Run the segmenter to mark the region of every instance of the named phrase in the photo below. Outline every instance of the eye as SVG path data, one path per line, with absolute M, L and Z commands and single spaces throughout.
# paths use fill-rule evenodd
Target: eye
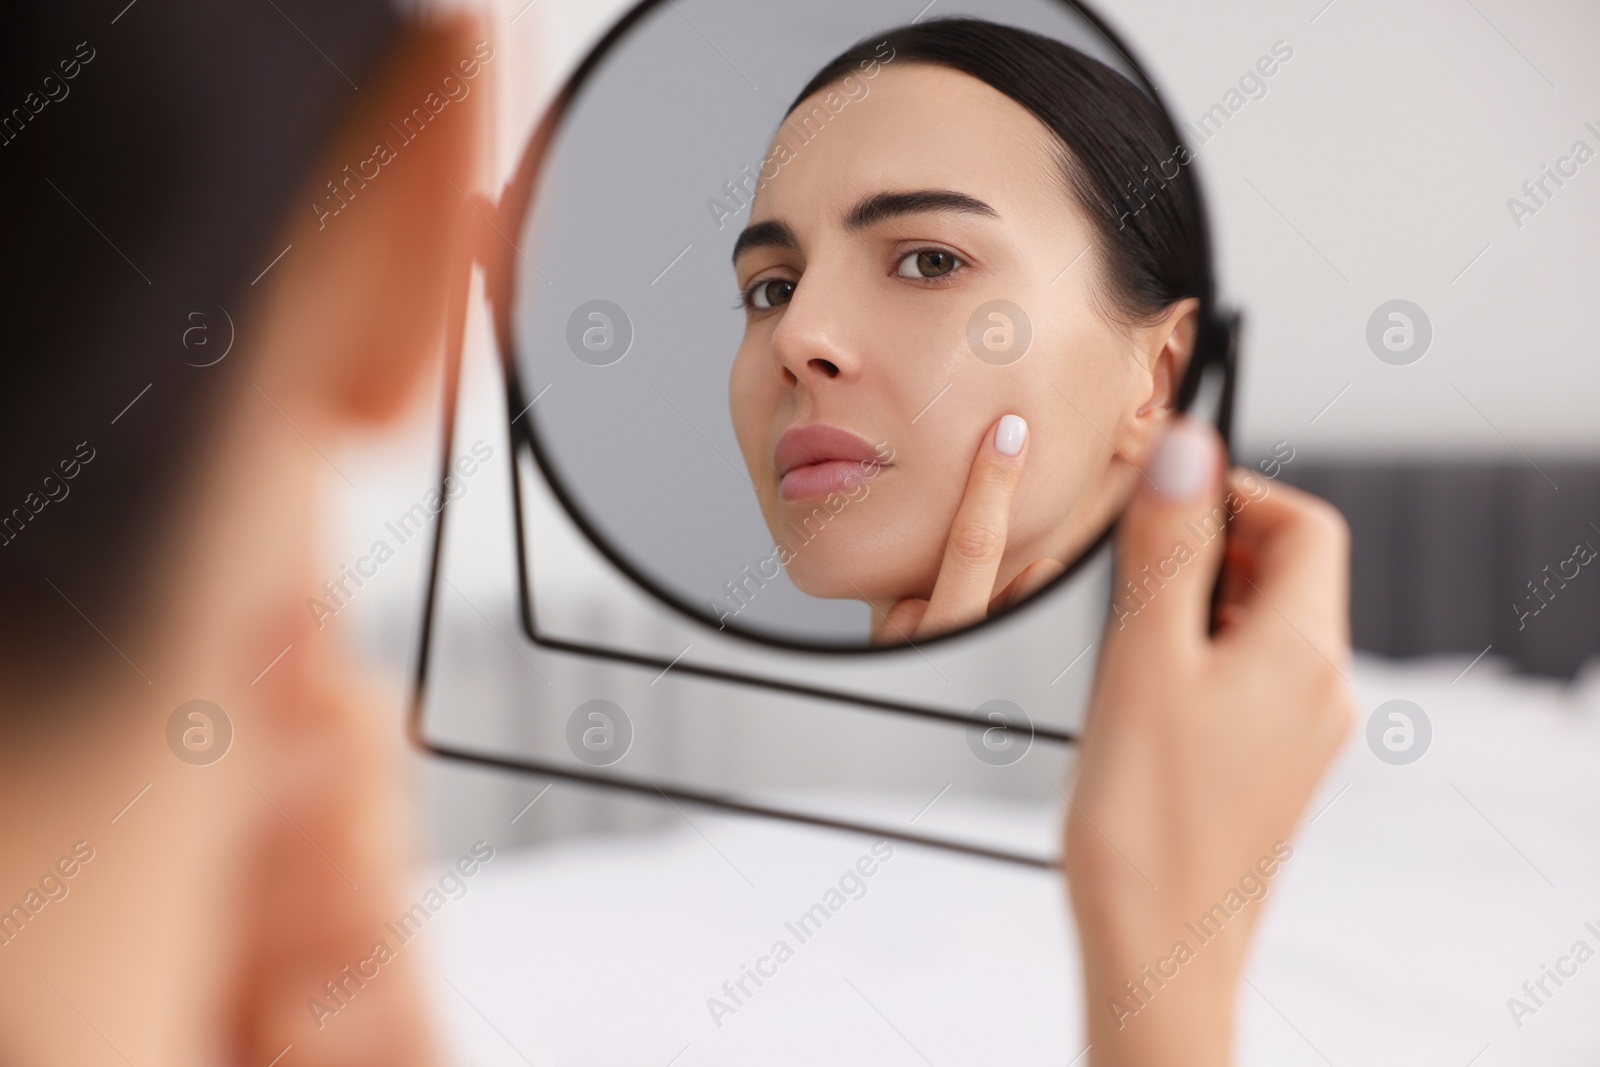
M 788 303 L 791 299 L 796 286 L 795 282 L 785 279 L 767 279 L 754 284 L 746 292 L 744 302 L 746 307 L 755 310 L 768 310 Z
M 925 279 L 934 279 L 943 277 L 951 273 L 961 265 L 961 260 L 952 253 L 939 249 L 923 249 L 906 255 L 899 263 L 896 273 L 899 277 Z

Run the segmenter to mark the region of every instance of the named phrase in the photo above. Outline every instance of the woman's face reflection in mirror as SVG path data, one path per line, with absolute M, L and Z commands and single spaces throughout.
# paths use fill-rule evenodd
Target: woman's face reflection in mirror
M 881 613 L 902 599 L 930 595 L 977 449 L 1001 415 L 1025 418 L 1030 446 L 995 589 L 1040 559 L 1068 562 L 1099 535 L 1129 497 L 1148 449 L 1167 422 L 1194 337 L 1200 279 L 1197 208 L 1180 171 L 1189 156 L 1172 142 L 1154 105 L 1121 75 L 1059 42 L 988 23 L 943 19 L 891 32 L 852 48 L 816 76 L 771 143 L 733 264 L 747 325 L 729 377 L 733 424 L 779 559 L 798 588 L 814 596 L 865 600 Z

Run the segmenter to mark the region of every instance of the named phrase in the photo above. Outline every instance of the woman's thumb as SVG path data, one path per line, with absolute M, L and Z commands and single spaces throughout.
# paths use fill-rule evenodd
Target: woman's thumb
M 1117 560 L 1110 625 L 1113 633 L 1146 626 L 1166 631 L 1167 636 L 1190 634 L 1202 639 L 1207 634 L 1213 587 L 1223 558 L 1228 513 L 1220 497 L 1225 456 L 1215 429 L 1189 417 L 1180 417 L 1158 443 L 1139 486 L 1117 529 Z

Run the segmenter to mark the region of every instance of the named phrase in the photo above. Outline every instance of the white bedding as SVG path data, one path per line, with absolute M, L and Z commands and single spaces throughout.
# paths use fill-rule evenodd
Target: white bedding
M 1058 876 L 904 846 L 871 866 L 864 893 L 843 903 L 804 943 L 788 927 L 871 850 L 871 840 L 692 811 L 666 833 L 581 839 L 495 857 L 426 932 L 442 1010 L 461 1064 L 624 1064 L 657 1067 L 723 1064 L 1077 1064 L 1085 1043 L 1073 936 Z M 1488 657 L 1455 681 L 1467 658 L 1407 666 L 1361 659 L 1354 678 L 1361 719 L 1298 837 L 1295 857 L 1274 880 L 1240 1008 L 1240 1063 L 1281 1066 L 1587 1064 L 1600 1063 L 1600 957 L 1585 963 L 1533 1011 L 1514 1021 L 1508 997 L 1535 1006 L 1521 988 L 1583 939 L 1600 951 L 1600 876 L 1600 672 L 1566 686 L 1509 677 Z M 1409 767 L 1383 764 L 1365 747 L 1365 715 L 1389 698 L 1411 699 L 1427 711 L 1435 730 L 1429 753 Z M 966 818 L 1008 823 L 1054 819 L 1054 811 L 998 804 L 952 791 L 937 803 Z M 762 964 L 770 976 L 738 1004 L 722 988 L 782 939 L 794 955 Z M 885 795 L 886 810 L 904 812 L 924 799 Z M 712 1013 L 709 997 L 735 1010 Z

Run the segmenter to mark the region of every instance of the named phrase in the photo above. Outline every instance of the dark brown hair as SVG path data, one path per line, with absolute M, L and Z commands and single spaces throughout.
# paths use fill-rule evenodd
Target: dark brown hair
M 980 80 L 1024 107 L 1053 134 L 1062 150 L 1062 175 L 1068 190 L 1094 227 L 1112 313 L 1127 321 L 1146 321 L 1185 296 L 1209 299 L 1200 199 L 1186 164 L 1190 157 L 1161 108 L 1128 78 L 1065 43 L 1025 30 L 971 18 L 945 18 L 904 26 L 862 40 L 826 65 L 803 89 L 789 109 L 868 62 L 881 61 L 885 43 L 892 49 L 893 63 L 930 64 L 950 68 Z
M 269 245 L 327 140 L 359 97 L 357 88 L 387 54 L 400 22 L 389 0 L 90 0 L 11 0 L 0 7 L 0 201 L 7 216 L 4 255 L 0 262 L 0 474 L 0 656 L 11 673 L 64 661 L 83 669 L 115 654 L 106 644 L 130 633 L 136 606 L 131 601 L 194 457 L 204 448 L 222 398 L 248 388 L 248 372 L 235 357 L 207 367 L 225 346 L 252 282 L 280 250 Z

